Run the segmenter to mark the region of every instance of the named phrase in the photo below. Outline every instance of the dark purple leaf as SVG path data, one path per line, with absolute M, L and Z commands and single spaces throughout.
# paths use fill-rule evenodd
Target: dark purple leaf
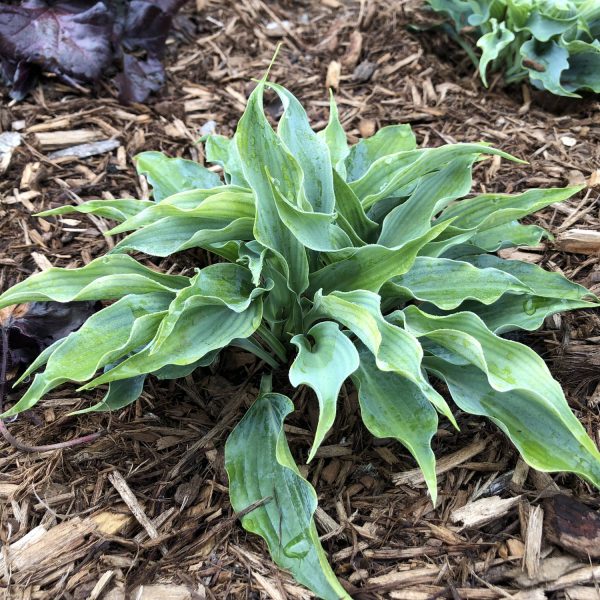
M 165 44 L 172 22 L 173 17 L 186 0 L 158 0 L 154 1 L 144 0 L 130 0 L 123 38 L 123 45 L 129 49 L 144 49 L 152 56 L 162 58 Z
M 121 100 L 143 102 L 151 92 L 158 90 L 164 81 L 164 69 L 157 62 L 164 54 L 165 44 L 174 16 L 186 0 L 24 0 L 19 7 L 13 2 L 0 2 L 0 66 L 3 79 L 12 85 L 11 97 L 21 99 L 26 95 L 42 71 L 54 73 L 68 84 L 75 85 L 81 81 L 96 81 L 116 59 L 123 64 L 123 73 L 118 78 Z M 142 51 L 145 56 L 133 57 L 123 52 L 122 47 L 131 50 Z
M 146 59 L 140 59 L 125 52 L 123 59 L 123 71 L 119 73 L 115 79 L 119 90 L 119 100 L 124 103 L 139 102 L 144 102 L 151 92 L 159 90 L 164 83 L 165 75 L 163 65 L 159 59 L 150 57 Z
M 40 66 L 43 70 L 70 77 L 76 80 L 92 80 L 99 77 L 112 59 L 111 37 L 113 28 L 113 14 L 103 2 L 78 2 L 60 1 L 50 5 L 36 0 L 27 2 L 19 7 L 0 4 L 0 55 L 16 62 L 26 61 Z
M 43 349 L 77 329 L 95 312 L 96 302 L 73 302 L 69 303 L 49 302 L 35 302 L 27 304 L 19 305 L 0 311 L 0 326 L 6 330 L 8 341 L 8 362 L 10 370 L 13 374 L 28 366 Z M 2 353 L 0 347 L 0 359 Z

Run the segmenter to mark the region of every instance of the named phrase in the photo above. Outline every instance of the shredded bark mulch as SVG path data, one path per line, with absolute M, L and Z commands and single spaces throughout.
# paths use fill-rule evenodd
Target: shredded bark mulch
M 284 43 L 271 75 L 301 99 L 317 129 L 327 123 L 328 85 L 335 89 L 342 120 L 352 142 L 392 123 L 411 123 L 421 145 L 436 146 L 449 142 L 486 141 L 529 162 L 523 165 L 492 159 L 477 165 L 475 191 L 515 192 L 525 188 L 586 184 L 585 189 L 567 203 L 544 210 L 531 221 L 550 229 L 556 239 L 537 248 L 506 253 L 562 273 L 600 293 L 600 102 L 593 98 L 564 102 L 537 93 L 527 86 L 504 88 L 498 76 L 486 91 L 465 53 L 438 30 L 416 31 L 410 26 L 434 21 L 417 1 L 198 1 L 179 16 L 169 44 L 166 88 L 147 105 L 120 106 L 110 83 L 100 81 L 96 90 L 73 90 L 50 78 L 21 104 L 0 104 L 0 130 L 11 149 L 0 158 L 0 291 L 40 268 L 81 266 L 107 250 L 113 243 L 102 234 L 111 224 L 97 217 L 34 218 L 33 214 L 50 207 L 97 198 L 149 196 L 146 182 L 135 175 L 133 155 L 147 149 L 203 161 L 199 137 L 212 131 L 231 135 L 255 79 L 264 73 L 279 42 Z M 243 531 L 229 506 L 222 452 L 227 435 L 256 396 L 261 364 L 243 352 L 225 351 L 216 366 L 169 384 L 150 381 L 140 401 L 122 412 L 71 417 L 68 413 L 99 401 L 102 390 L 79 395 L 67 385 L 6 426 L 22 442 L 38 446 L 100 432 L 104 435 L 89 445 L 41 453 L 24 453 L 0 441 L 0 592 L 10 599 L 304 599 L 312 596 L 271 563 L 262 540 Z M 501 598 L 586 600 L 600 597 L 600 502 L 595 489 L 573 476 L 543 474 L 528 468 L 493 424 L 459 413 L 460 433 L 443 421 L 433 446 L 439 461 L 439 500 L 433 508 L 413 459 L 398 442 L 374 439 L 361 425 L 355 391 L 345 388 L 336 424 L 314 462 L 302 470 L 319 494 L 318 528 L 337 574 L 355 599 Z M 565 387 L 571 405 L 596 443 L 600 442 L 600 319 L 598 311 L 582 311 L 549 319 L 543 330 L 527 337 Z M 317 418 L 315 401 L 305 390 L 293 391 L 282 373 L 278 384 L 292 396 L 297 408 L 287 423 L 287 435 L 299 465 L 304 465 Z M 183 272 L 206 263 L 203 252 L 188 252 L 164 262 L 146 259 L 147 264 Z M 270 97 L 267 109 L 275 119 L 282 108 Z M 14 401 L 22 390 L 11 390 L 6 401 Z

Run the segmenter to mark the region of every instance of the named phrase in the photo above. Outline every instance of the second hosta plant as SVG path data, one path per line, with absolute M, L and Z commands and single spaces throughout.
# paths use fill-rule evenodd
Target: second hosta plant
M 600 92 L 600 0 L 427 0 L 432 8 L 449 16 L 452 20 L 457 31 L 470 28 L 477 38 L 477 45 L 481 50 L 479 69 L 482 80 L 487 85 L 488 66 L 493 71 L 503 70 L 507 83 L 515 82 L 528 78 L 535 87 L 563 96 L 580 97 L 577 92 Z
M 333 101 L 327 128 L 315 134 L 300 103 L 287 89 L 263 79 L 253 92 L 233 138 L 210 136 L 205 145 L 207 161 L 222 166 L 223 179 L 198 164 L 152 152 L 139 155 L 137 165 L 153 187 L 153 202 L 130 199 L 93 201 L 43 213 L 90 212 L 121 222 L 111 233 L 128 233 L 110 253 L 77 270 L 51 269 L 21 282 L 0 296 L 0 307 L 30 301 L 104 300 L 105 306 L 76 331 L 45 350 L 23 376 L 37 372 L 29 388 L 4 417 L 32 408 L 46 392 L 67 381 L 83 383 L 82 390 L 108 384 L 105 398 L 87 410 L 116 410 L 137 400 L 147 377 L 170 378 L 185 376 L 199 366 L 210 364 L 225 346 L 238 346 L 261 357 L 266 366 L 260 395 L 231 434 L 224 449 L 232 504 L 236 512 L 260 503 L 242 518 L 243 527 L 264 537 L 274 560 L 322 599 L 349 598 L 329 567 L 313 519 L 317 501 L 315 491 L 299 472 L 284 435 L 284 419 L 295 408 L 288 397 L 271 389 L 269 370 L 288 369 L 291 386 L 310 386 L 321 413 L 307 459 L 312 459 L 334 423 L 340 388 L 350 381 L 357 387 L 362 419 L 373 436 L 395 438 L 408 449 L 424 473 L 432 500 L 436 499 L 435 457 L 430 446 L 440 417 L 455 424 L 449 396 L 461 411 L 488 417 L 505 432 L 528 463 L 541 471 L 570 471 L 600 487 L 600 455 L 541 358 L 526 345 L 501 337 L 506 331 L 538 329 L 546 316 L 565 310 L 598 306 L 596 298 L 585 288 L 532 264 L 499 258 L 493 253 L 503 247 L 536 245 L 546 233 L 539 226 L 519 224 L 520 218 L 573 195 L 579 188 L 531 190 L 516 194 L 490 193 L 471 195 L 473 166 L 491 155 L 513 158 L 485 144 L 466 143 L 419 149 L 408 125 L 383 127 L 376 135 L 349 147 Z M 203 248 L 220 259 L 188 276 L 159 273 L 128 256 L 133 251 L 163 258 L 189 248 Z M 278 95 L 285 109 L 275 131 L 262 109 L 265 87 Z

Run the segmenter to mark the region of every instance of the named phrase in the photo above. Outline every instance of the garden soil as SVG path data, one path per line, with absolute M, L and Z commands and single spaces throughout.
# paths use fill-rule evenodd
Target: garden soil
M 0 178 L 0 290 L 48 266 L 79 267 L 110 249 L 111 241 L 103 235 L 111 223 L 83 215 L 38 219 L 34 212 L 95 198 L 148 197 L 147 183 L 136 176 L 132 157 L 146 149 L 203 161 L 199 137 L 210 132 L 232 134 L 255 80 L 265 72 L 279 42 L 283 45 L 272 70 L 272 79 L 288 87 L 306 107 L 316 129 L 324 127 L 328 114 L 328 86 L 334 87 L 342 121 L 352 143 L 388 124 L 411 123 L 421 145 L 434 146 L 452 142 L 486 141 L 527 161 L 527 165 L 489 159 L 475 166 L 475 191 L 515 192 L 526 188 L 583 184 L 587 187 L 563 205 L 551 207 L 531 219 L 553 232 L 555 240 L 533 249 L 507 251 L 505 255 L 535 262 L 600 293 L 600 103 L 595 99 L 568 100 L 549 98 L 526 85 L 506 88 L 497 76 L 485 90 L 465 52 L 438 29 L 427 29 L 436 19 L 414 1 L 197 1 L 181 13 L 168 46 L 166 87 L 146 105 L 119 106 L 110 78 L 91 89 L 73 90 L 49 78 L 21 103 L 9 103 L 5 93 L 0 109 L 0 131 L 20 133 L 20 142 Z M 56 451 L 26 453 L 0 441 L 0 595 L 11 599 L 300 599 L 312 596 L 270 562 L 263 540 L 242 530 L 228 502 L 223 450 L 227 435 L 256 396 L 262 366 L 254 357 L 235 351 L 224 351 L 216 365 L 176 382 L 149 381 L 141 400 L 121 412 L 73 417 L 68 413 L 99 401 L 101 390 L 80 394 L 70 385 L 51 393 L 31 411 L 6 425 L 24 445 L 49 444 L 99 432 L 104 435 L 90 444 Z M 459 432 L 443 420 L 433 444 L 439 463 L 439 499 L 434 509 L 410 454 L 395 441 L 374 439 L 360 423 L 356 394 L 349 386 L 342 395 L 335 427 L 311 465 L 304 466 L 317 418 L 316 400 L 304 389 L 292 390 L 281 373 L 276 384 L 292 396 L 297 408 L 285 424 L 292 451 L 319 495 L 318 528 L 337 575 L 355 599 L 393 599 L 600 598 L 600 502 L 596 491 L 575 476 L 542 474 L 526 467 L 505 437 L 488 421 L 458 413 Z M 595 442 L 600 443 L 600 317 L 591 310 L 550 318 L 541 331 L 522 339 L 542 355 L 565 388 L 572 407 Z M 167 261 L 143 259 L 150 266 L 188 273 L 208 260 L 202 252 L 186 252 Z M 93 156 L 73 158 L 71 146 L 89 143 Z M 282 106 L 267 96 L 267 112 L 276 119 Z M 12 389 L 5 403 L 22 393 Z

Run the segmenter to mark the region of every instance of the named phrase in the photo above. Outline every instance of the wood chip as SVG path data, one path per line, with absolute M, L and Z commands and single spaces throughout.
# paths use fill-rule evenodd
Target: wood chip
M 600 231 L 585 230 L 577 229 L 571 229 L 560 234 L 555 243 L 556 247 L 564 251 L 569 252 L 589 255 L 600 254 Z
M 535 506 L 530 512 L 525 543 L 525 551 L 523 560 L 528 576 L 532 578 L 536 576 L 539 570 L 543 528 L 543 520 L 544 510 L 539 506 Z
M 66 130 L 36 133 L 34 136 L 37 143 L 43 150 L 50 150 L 68 147 L 80 144 L 90 143 L 99 140 L 103 134 L 99 130 L 85 129 L 78 129 L 74 130 Z
M 469 503 L 462 507 L 451 512 L 449 517 L 453 523 L 463 522 L 463 528 L 472 528 L 481 526 L 503 516 L 519 504 L 521 496 L 506 499 L 502 499 L 497 496 L 492 496 Z
M 341 64 L 337 61 L 331 61 L 328 66 L 325 84 L 326 88 L 330 88 L 338 91 L 340 81 L 341 71 Z
M 439 475 L 452 469 L 469 460 L 484 450 L 488 444 L 487 440 L 477 440 L 470 445 L 450 455 L 443 457 L 436 462 L 436 474 Z M 392 481 L 397 485 L 417 485 L 425 482 L 425 477 L 420 469 L 415 469 L 391 475 Z
M 131 593 L 130 600 L 193 600 L 192 590 L 186 586 L 181 585 L 163 584 L 156 584 L 154 585 L 144 585 L 136 587 Z
M 95 142 L 80 144 L 56 151 L 48 155 L 49 159 L 54 160 L 60 158 L 70 157 L 76 159 L 85 158 L 110 152 L 121 145 L 119 141 L 115 139 L 108 139 Z
M 546 500 L 544 504 L 546 517 L 545 524 L 545 532 L 548 540 L 585 560 L 600 558 L 600 514 L 573 497 L 560 494 Z
M 397 586 L 412 585 L 420 583 L 428 583 L 433 582 L 440 572 L 438 566 L 433 566 L 400 571 L 396 571 L 383 575 L 371 578 L 367 581 L 369 585 L 384 586 L 392 585 Z
M 159 537 L 159 533 L 153 524 L 147 516 L 133 493 L 120 473 L 115 470 L 108 475 L 109 480 L 115 488 L 129 508 L 136 519 L 146 531 L 151 539 L 155 539 Z M 163 545 L 160 550 L 165 554 L 167 553 L 166 549 Z

